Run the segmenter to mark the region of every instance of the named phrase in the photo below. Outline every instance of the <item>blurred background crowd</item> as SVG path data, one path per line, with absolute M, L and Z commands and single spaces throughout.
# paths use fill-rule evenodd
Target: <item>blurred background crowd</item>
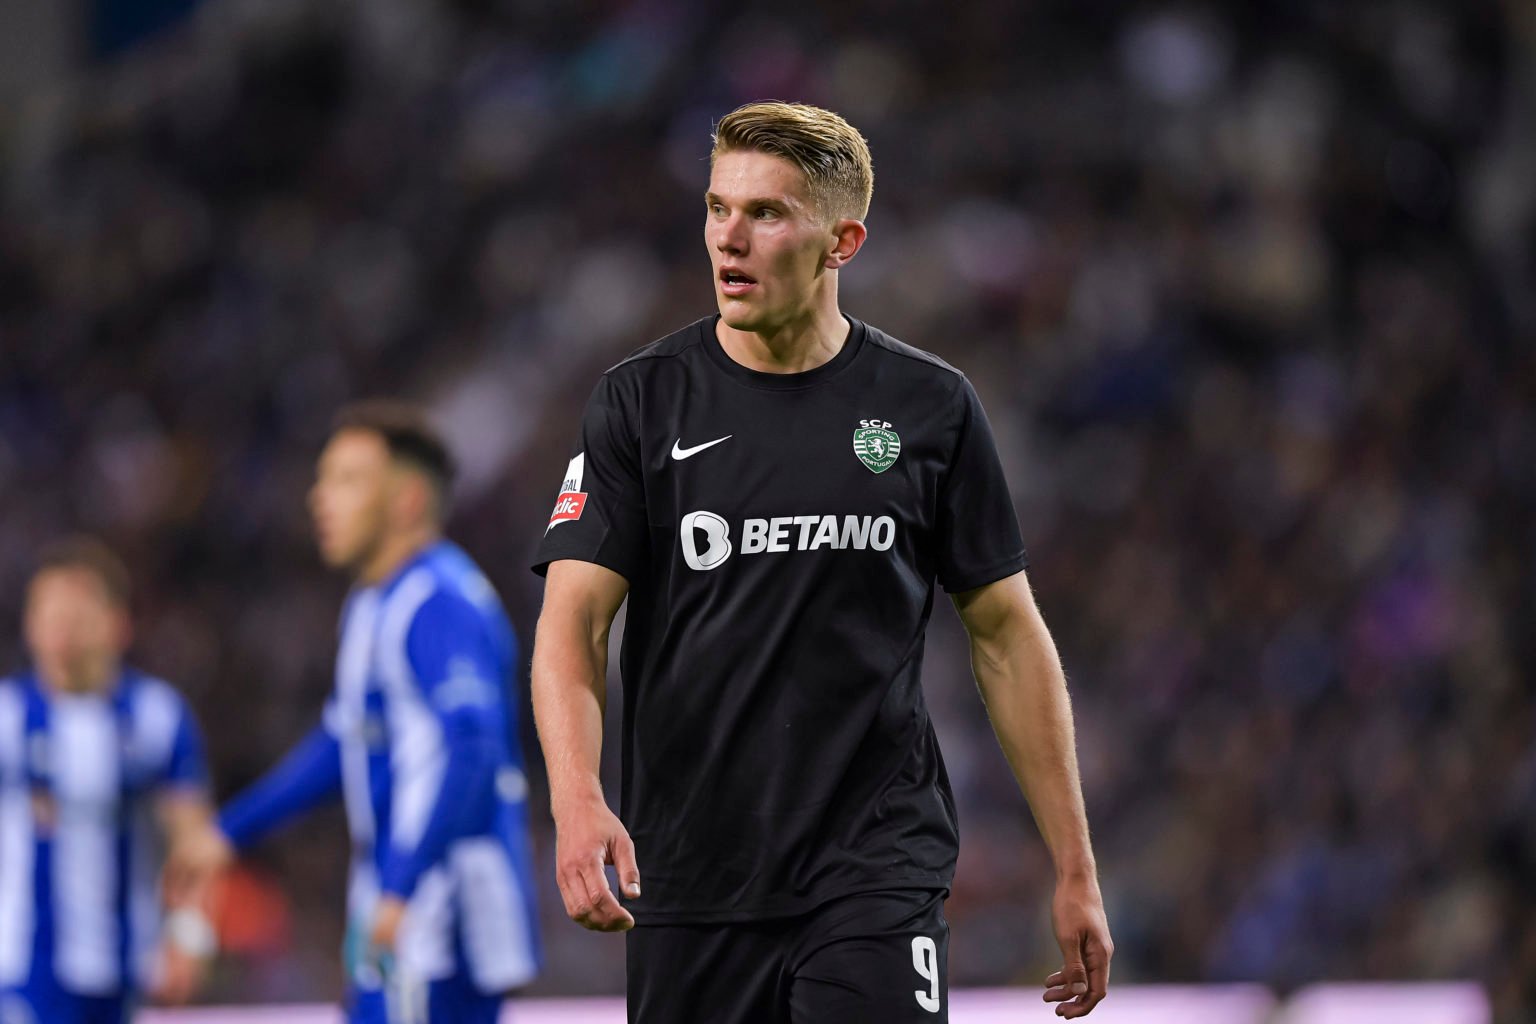
M 302 503 L 318 446 L 340 402 L 391 393 L 430 402 L 465 466 L 451 532 L 487 567 L 527 641 L 540 594 L 528 563 L 595 377 L 627 352 L 714 308 L 701 233 L 711 119 L 752 98 L 802 99 L 839 109 L 869 136 L 877 167 L 869 245 L 842 277 L 843 308 L 965 369 L 992 415 L 1032 559 L 1031 575 L 1073 682 L 1085 787 L 1116 942 L 1116 980 L 1261 980 L 1283 989 L 1314 979 L 1480 978 L 1510 1021 L 1536 1012 L 1536 6 L 1516 0 L 1203 3 L 1005 2 L 786 5 L 772 15 L 681 0 L 155 0 L 2 0 L 0 114 L 0 664 L 19 665 L 18 608 L 34 551 L 66 530 L 94 531 L 124 554 L 136 574 L 137 661 L 182 685 L 204 722 L 221 796 L 247 783 L 315 720 L 327 691 L 342 581 L 319 567 Z M 964 853 L 949 910 L 955 985 L 1038 983 L 1057 958 L 1046 924 L 1051 868 L 974 696 L 961 631 L 941 603 L 927 656 L 927 687 L 960 803 Z M 230 886 L 225 959 L 210 997 L 239 1000 L 334 997 L 346 842 L 335 814 L 269 845 Z M 618 992 L 623 943 L 565 923 L 549 869 L 554 837 L 537 807 L 549 965 L 538 992 Z

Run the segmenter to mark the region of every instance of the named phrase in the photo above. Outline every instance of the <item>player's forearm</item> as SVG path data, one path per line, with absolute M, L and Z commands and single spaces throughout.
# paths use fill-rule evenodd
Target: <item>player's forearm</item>
M 219 827 L 237 849 L 244 849 L 272 830 L 339 793 L 341 785 L 340 748 L 335 738 L 322 726 L 318 726 L 275 767 L 227 804 L 220 815 Z
M 1045 624 L 1033 604 L 1010 611 L 1007 622 L 990 635 L 972 634 L 973 669 L 997 737 L 1023 791 L 1061 877 L 1094 876 L 1095 868 L 1079 775 L 1070 702 L 1059 657 Z
M 531 691 L 535 721 L 546 763 L 553 811 L 558 819 L 564 805 L 587 801 L 603 801 L 599 772 L 606 695 L 607 625 L 598 628 L 580 615 L 546 608 L 537 628 L 533 660 Z

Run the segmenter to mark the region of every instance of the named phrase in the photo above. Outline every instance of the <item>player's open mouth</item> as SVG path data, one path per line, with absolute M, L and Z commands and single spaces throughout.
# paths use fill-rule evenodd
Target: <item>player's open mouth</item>
M 743 295 L 752 289 L 757 283 L 755 279 L 735 269 L 722 267 L 719 273 L 721 291 L 726 295 L 735 297 Z

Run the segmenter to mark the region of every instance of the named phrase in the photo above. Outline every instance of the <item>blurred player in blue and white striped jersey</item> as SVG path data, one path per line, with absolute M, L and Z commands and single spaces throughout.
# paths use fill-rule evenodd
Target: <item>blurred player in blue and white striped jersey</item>
M 164 931 L 175 943 L 162 947 L 159 881 L 161 843 L 200 834 L 213 820 L 202 743 L 195 719 L 173 687 L 122 663 L 129 642 L 128 575 L 120 562 L 99 542 L 77 538 L 44 551 L 25 598 L 25 636 L 32 667 L 0 683 L 0 1024 L 119 1024 L 129 1019 L 137 999 L 152 992 L 176 1002 L 189 997 L 214 940 L 211 927 L 191 905 L 174 913 Z
M 513 631 L 491 586 L 463 551 L 442 538 L 441 529 L 453 468 L 449 452 L 418 409 L 402 403 L 376 401 L 345 408 L 321 456 L 310 502 L 322 558 L 355 580 L 343 611 L 334 690 L 320 725 L 268 774 L 225 807 L 218 826 L 173 850 L 169 876 L 174 890 L 219 868 L 270 830 L 340 792 L 345 799 L 354 853 L 348 900 L 348 1013 L 353 1022 L 488 1024 L 496 1019 L 503 994 L 533 980 L 540 963 L 525 805 L 526 783 L 508 691 L 518 661 Z

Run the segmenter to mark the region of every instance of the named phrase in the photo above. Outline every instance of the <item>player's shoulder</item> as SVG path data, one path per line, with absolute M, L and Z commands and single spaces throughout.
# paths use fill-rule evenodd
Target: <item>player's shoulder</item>
M 19 675 L 0 676 L 0 722 L 7 722 L 14 717 L 24 714 L 26 696 L 24 683 Z
M 130 667 L 123 672 L 134 717 L 170 730 L 187 710 L 188 706 L 184 696 L 178 688 L 163 678 Z
M 604 377 L 621 378 L 642 374 L 662 361 L 692 358 L 699 354 L 702 342 L 708 335 L 706 327 L 715 318 L 711 315 L 702 318 L 661 338 L 653 341 L 635 350 L 605 372 Z
M 865 342 L 871 352 L 880 358 L 890 359 L 914 374 L 932 377 L 936 382 L 949 387 L 959 386 L 965 379 L 963 372 L 935 354 L 902 341 L 872 325 L 862 323 L 866 333 Z
M 864 323 L 866 353 L 871 357 L 886 364 L 881 370 L 918 387 L 920 393 L 931 395 L 939 405 L 957 411 L 955 415 L 963 415 L 963 411 L 973 400 L 974 391 L 966 375 L 960 370 L 935 354 L 904 342 L 877 328 Z
M 489 615 L 500 615 L 501 604 L 494 588 L 480 568 L 463 549 L 448 541 L 440 541 L 402 581 L 400 587 L 410 591 L 406 596 L 413 606 L 412 619 L 416 622 L 447 627 L 472 619 L 478 621 Z
M 177 688 L 168 680 L 137 668 L 124 667 L 124 680 L 135 700 L 180 701 L 181 695 Z

